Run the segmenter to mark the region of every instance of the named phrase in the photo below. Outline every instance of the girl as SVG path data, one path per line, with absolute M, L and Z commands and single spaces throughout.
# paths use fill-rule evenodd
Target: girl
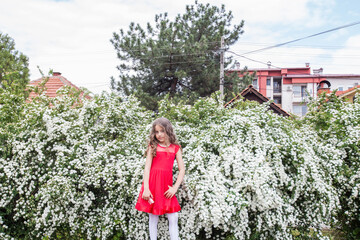
M 171 124 L 169 120 L 165 118 L 158 118 L 153 123 L 149 138 L 149 144 L 146 153 L 146 160 L 143 181 L 138 200 L 135 207 L 137 210 L 149 213 L 149 232 L 151 240 L 157 240 L 157 226 L 159 215 L 166 214 L 169 222 L 169 230 L 171 240 L 178 240 L 178 213 L 181 209 L 175 194 L 184 178 L 185 173 L 185 169 L 182 157 L 181 147 L 178 143 Z M 176 158 L 179 170 L 179 174 L 175 183 L 173 186 L 173 178 L 172 171 L 175 158 Z

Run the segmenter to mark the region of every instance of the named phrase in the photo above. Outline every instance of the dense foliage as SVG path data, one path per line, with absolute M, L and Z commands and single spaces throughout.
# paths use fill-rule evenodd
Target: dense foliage
M 360 239 L 360 101 L 359 97 L 355 98 L 354 104 L 339 99 L 334 92 L 329 96 L 323 95 L 311 105 L 312 110 L 304 120 L 304 123 L 312 127 L 316 130 L 319 139 L 325 144 L 336 146 L 341 152 L 341 164 L 333 177 L 333 184 L 339 192 L 341 206 L 338 210 L 336 218 L 339 222 L 334 222 L 332 227 L 342 229 L 346 235 L 346 239 Z
M 331 174 L 335 174 L 336 168 L 339 164 L 340 152 L 333 146 L 325 145 L 318 141 L 316 133 L 306 126 L 296 127 L 294 123 L 267 110 L 267 106 L 244 103 L 233 109 L 225 109 L 213 99 L 199 100 L 193 107 L 174 105 L 162 105 L 160 114 L 172 119 L 182 142 L 185 146 L 184 150 L 187 172 L 186 190 L 181 194 L 184 220 L 181 225 L 184 239 L 195 239 L 197 234 L 213 239 L 217 236 L 233 239 L 292 239 L 292 227 L 299 229 L 305 238 L 310 228 L 319 229 L 321 224 L 327 221 L 338 205 L 338 195 L 331 183 Z
M 196 1 L 194 5 L 187 5 L 185 13 L 177 15 L 174 20 L 170 20 L 167 13 L 156 15 L 154 25 L 148 23 L 145 29 L 138 24 L 131 23 L 128 30 L 121 29 L 119 33 L 114 33 L 111 41 L 117 53 L 120 63 L 117 68 L 120 72 L 118 81 L 112 80 L 112 88 L 126 95 L 135 94 L 147 109 L 156 109 L 158 100 L 169 92 L 172 96 L 176 95 L 192 99 L 193 95 L 202 97 L 208 96 L 219 89 L 219 81 L 221 37 L 223 36 L 226 48 L 235 43 L 243 32 L 243 21 L 237 24 L 232 23 L 233 16 L 231 11 L 227 12 L 224 5 L 219 8 L 215 6 L 201 4 Z M 225 67 L 230 63 L 230 59 L 225 59 Z
M 28 58 L 23 54 L 15 49 L 15 43 L 13 39 L 9 36 L 0 32 L 0 94 L 6 89 L 12 89 L 15 91 L 19 91 L 26 96 L 27 92 L 25 90 L 27 83 L 28 85 L 29 79 Z
M 165 116 L 172 121 L 183 148 L 183 154 L 186 166 L 186 177 L 177 195 L 182 207 L 179 220 L 181 239 L 295 239 L 294 229 L 298 238 L 307 239 L 311 230 L 312 238 L 323 238 L 319 230 L 322 224 L 335 224 L 348 233 L 349 239 L 356 239 L 359 215 L 359 141 L 360 101 L 348 104 L 336 99 L 327 102 L 321 99 L 313 104 L 313 109 L 305 119 L 296 121 L 278 116 L 267 110 L 267 106 L 244 102 L 231 109 L 224 109 L 217 99 L 218 95 L 208 98 L 200 99 L 192 106 L 173 102 L 166 99 L 160 103 L 158 116 Z M 152 121 L 157 116 L 141 107 L 139 101 L 132 97 L 124 98 L 105 94 L 90 100 L 81 100 L 68 94 L 72 89 L 65 89 L 61 97 L 50 99 L 42 95 L 31 102 L 20 101 L 17 109 L 9 108 L 10 102 L 2 101 L 0 112 L 2 119 L 0 135 L 0 238 L 6 239 L 147 239 L 147 215 L 134 209 L 142 179 L 144 160 L 145 141 Z M 159 225 L 160 239 L 167 239 L 168 230 L 165 218 L 161 218 Z M 175 165 L 174 179 L 177 172 Z
M 128 157 L 136 157 L 137 161 L 141 158 L 143 150 L 138 142 L 143 142 L 145 135 L 141 133 L 146 126 L 133 123 L 145 123 L 149 115 L 144 114 L 137 101 L 131 100 L 124 102 L 120 99 L 114 97 L 106 96 L 84 103 L 74 104 L 74 99 L 66 95 L 59 99 L 51 100 L 42 95 L 25 107 L 22 121 L 16 126 L 16 134 L 7 139 L 7 143 L 11 145 L 11 152 L 0 159 L 1 195 L 1 227 L 2 237 L 11 236 L 17 239 L 37 239 L 47 236 L 51 238 L 59 237 L 67 239 L 76 239 L 82 237 L 91 239 L 95 236 L 107 238 L 121 226 L 129 206 L 124 190 L 129 188 L 130 174 L 133 169 L 123 169 L 120 163 L 125 162 Z M 128 180 L 122 176 L 127 176 Z

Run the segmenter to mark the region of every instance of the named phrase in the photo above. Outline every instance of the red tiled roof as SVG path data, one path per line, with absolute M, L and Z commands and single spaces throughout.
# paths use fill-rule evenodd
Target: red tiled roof
M 54 98 L 52 97 L 56 97 L 57 94 L 56 93 L 61 87 L 66 86 L 70 86 L 80 90 L 79 88 L 64 77 L 58 72 L 54 72 L 53 75 L 53 76 L 48 77 L 48 81 L 45 84 L 45 89 L 46 87 L 45 94 L 48 96 Z M 29 85 L 34 86 L 36 86 L 41 83 L 44 79 L 45 78 L 42 78 L 31 81 L 30 81 Z M 36 93 L 32 92 L 31 92 L 29 96 L 30 99 L 36 97 L 37 95 Z
M 353 93 L 351 92 L 358 90 L 356 89 L 360 89 L 360 85 L 358 85 L 354 87 L 344 91 L 337 91 L 335 94 L 340 97 L 344 97 L 345 96 L 349 93 Z

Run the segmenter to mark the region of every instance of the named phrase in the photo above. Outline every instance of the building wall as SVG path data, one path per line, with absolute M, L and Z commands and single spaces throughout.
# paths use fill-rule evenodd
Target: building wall
M 331 90 L 339 89 L 339 87 L 343 87 L 342 91 L 346 91 L 348 89 L 360 84 L 360 75 L 332 75 L 325 75 L 320 73 L 312 74 L 309 66 L 304 68 L 263 69 L 249 69 L 249 73 L 252 73 L 256 71 L 257 81 L 255 88 L 262 94 L 271 100 L 276 100 L 275 103 L 281 98 L 281 108 L 287 112 L 294 113 L 294 106 L 298 112 L 301 107 L 301 114 L 303 114 L 306 109 L 305 104 L 309 101 L 309 97 L 317 98 L 317 90 L 319 83 L 326 80 L 331 83 Z M 281 78 L 281 92 L 276 92 L 274 88 L 274 82 L 279 78 Z M 302 96 L 296 96 L 300 94 L 293 93 L 301 87 L 302 85 L 308 96 L 304 96 L 304 91 L 303 92 Z M 270 85 L 267 85 L 268 78 L 270 81 Z
M 286 111 L 290 113 L 293 113 L 293 85 L 291 84 L 285 84 L 284 86 L 283 84 L 282 99 L 282 108 Z
M 268 77 L 270 81 L 270 85 L 267 85 L 266 83 L 266 94 L 265 96 L 270 99 L 273 99 L 273 77 L 270 76 Z
M 310 98 L 314 96 L 314 89 L 313 91 L 314 86 L 313 83 L 299 83 L 297 84 L 285 84 L 283 85 L 282 98 L 282 108 L 286 111 L 292 113 L 294 113 L 294 106 L 299 106 L 306 105 Z M 305 96 L 301 94 L 301 89 L 299 93 L 299 90 L 302 86 L 305 90 L 304 91 Z M 316 90 L 316 85 L 315 87 L 315 92 Z
M 328 79 L 328 80 L 331 84 L 331 91 L 337 89 L 340 91 L 345 91 L 351 88 L 360 84 L 360 78 L 358 79 L 344 79 L 338 78 L 340 79 Z M 344 90 L 341 90 L 341 86 L 342 88 Z

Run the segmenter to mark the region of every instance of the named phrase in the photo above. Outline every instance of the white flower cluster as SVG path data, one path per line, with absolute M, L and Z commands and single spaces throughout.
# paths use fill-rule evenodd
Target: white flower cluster
M 334 187 L 334 181 L 343 163 L 343 156 L 349 154 L 340 145 L 336 138 L 329 137 L 327 141 L 323 141 L 312 127 L 301 125 L 267 111 L 266 105 L 241 104 L 236 108 L 226 109 L 213 98 L 206 98 L 196 102 L 194 106 L 176 105 L 164 100 L 160 105 L 159 116 L 170 118 L 183 149 L 183 156 L 186 167 L 186 177 L 177 194 L 181 207 L 179 223 L 181 239 L 294 239 L 291 230 L 296 228 L 319 229 L 322 224 L 328 224 L 339 207 L 339 190 Z M 71 98 L 66 96 L 53 100 L 51 108 L 41 102 L 28 103 L 25 109 L 25 117 L 17 127 L 17 134 L 8 140 L 12 150 L 6 157 L 0 158 L 0 237 L 4 239 L 17 238 L 14 228 L 23 229 L 28 239 L 56 238 L 73 239 L 148 239 L 148 215 L 134 209 L 140 189 L 145 161 L 144 152 L 153 114 L 140 107 L 138 101 L 131 97 L 125 101 L 113 95 L 104 95 L 76 106 Z M 350 205 L 359 207 L 359 171 L 351 176 L 344 188 L 351 189 Z M 161 216 L 159 224 L 159 239 L 168 239 L 168 228 L 166 218 Z M 353 126 L 347 134 L 352 137 L 359 137 L 359 129 Z M 177 168 L 175 163 L 174 182 L 177 176 Z

